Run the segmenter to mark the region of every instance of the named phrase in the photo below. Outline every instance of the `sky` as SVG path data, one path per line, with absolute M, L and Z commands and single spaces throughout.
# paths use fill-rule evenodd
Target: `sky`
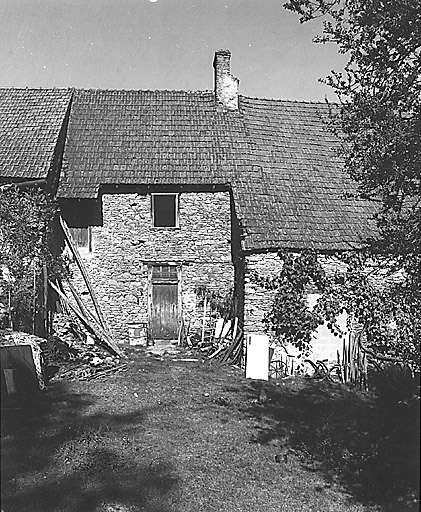
M 283 9 L 284 0 L 0 0 L 0 87 L 61 87 L 127 89 L 213 90 L 213 53 L 219 49 L 228 49 L 232 52 L 231 73 L 240 79 L 240 93 L 249 96 L 311 101 L 336 100 L 333 90 L 317 81 L 329 74 L 332 69 L 341 70 L 346 59 L 337 53 L 336 45 L 312 43 L 313 37 L 322 31 L 320 22 L 300 24 L 297 15 Z

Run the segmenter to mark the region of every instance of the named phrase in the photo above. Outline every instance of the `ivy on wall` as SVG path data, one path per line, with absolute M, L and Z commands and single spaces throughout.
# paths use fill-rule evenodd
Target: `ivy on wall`
M 41 307 L 37 299 L 40 290 L 44 288 L 46 279 L 54 279 L 68 274 L 68 264 L 60 254 L 55 223 L 58 212 L 58 205 L 42 191 L 36 188 L 32 189 L 22 190 L 15 187 L 6 187 L 0 191 L 0 302 L 7 306 L 12 324 L 17 328 L 31 332 L 34 328 L 34 318 Z
M 273 301 L 263 320 L 266 331 L 280 343 L 293 345 L 305 356 L 310 352 L 313 334 L 319 325 L 326 324 L 333 334 L 338 336 L 342 333 L 336 319 L 344 311 L 348 316 L 349 328 L 356 325 L 362 326 L 365 334 L 365 348 L 374 357 L 384 358 L 398 361 L 415 369 L 420 369 L 420 351 L 419 337 L 420 329 L 420 303 L 419 290 L 413 289 L 410 277 L 404 273 L 397 274 L 392 271 L 388 260 L 365 252 L 351 252 L 334 254 L 334 259 L 338 264 L 336 270 L 327 270 L 314 250 L 295 253 L 285 251 L 278 254 L 282 262 L 282 269 L 277 276 L 263 277 L 254 272 L 252 280 L 264 288 L 275 292 Z M 310 289 L 320 295 L 312 311 L 308 305 L 307 298 Z

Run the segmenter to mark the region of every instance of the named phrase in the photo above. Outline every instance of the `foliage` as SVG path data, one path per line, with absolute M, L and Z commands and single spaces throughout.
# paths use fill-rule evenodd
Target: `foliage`
M 331 75 L 324 80 L 338 96 L 341 106 L 338 111 L 332 109 L 332 127 L 342 141 L 342 154 L 345 159 L 345 169 L 358 184 L 358 196 L 377 202 L 379 207 L 376 217 L 380 236 L 371 242 L 370 248 L 383 254 L 392 254 L 396 264 L 407 270 L 416 281 L 412 285 L 419 286 L 420 250 L 421 212 L 420 208 L 421 186 L 420 174 L 421 160 L 421 140 L 420 136 L 421 116 L 421 3 L 417 0 L 294 0 L 285 4 L 286 8 L 299 14 L 301 23 L 321 16 L 325 17 L 323 33 L 315 41 L 337 43 L 339 52 L 347 55 L 349 60 L 343 72 L 332 71 Z
M 42 287 L 43 273 L 43 266 L 47 271 L 47 277 L 54 278 L 67 274 L 67 266 L 65 260 L 59 255 L 55 254 L 55 246 L 58 247 L 55 237 L 54 225 L 57 213 L 57 205 L 48 196 L 38 189 L 23 190 L 13 187 L 0 190 L 0 266 L 3 274 L 0 278 L 0 301 L 7 304 L 10 296 L 15 320 L 19 320 L 27 330 L 31 324 L 31 317 L 36 313 L 34 309 L 35 301 L 35 291 Z
M 391 275 L 388 259 L 378 255 L 370 255 L 365 252 L 355 252 L 337 255 L 346 266 L 345 273 L 339 272 L 332 276 L 321 300 L 322 305 L 325 300 L 338 302 L 338 308 L 346 311 L 350 319 L 364 328 L 366 349 L 370 350 L 371 356 L 389 357 L 410 366 L 414 369 L 419 369 L 420 361 L 420 350 L 419 337 L 421 333 L 420 316 L 420 292 L 408 285 L 406 275 L 395 273 Z
M 199 304 L 203 306 L 205 298 L 211 310 L 212 311 L 217 312 L 222 318 L 231 319 L 235 317 L 234 308 L 234 297 L 233 290 L 230 289 L 224 293 L 210 289 L 205 285 L 199 285 L 194 289 L 199 299 Z
M 354 315 L 366 326 L 369 345 L 384 352 L 391 352 L 419 366 L 419 343 L 421 332 L 421 297 L 420 293 L 421 255 L 421 210 L 420 206 L 421 190 L 420 170 L 421 166 L 421 3 L 417 0 L 291 0 L 283 6 L 298 14 L 302 23 L 318 18 L 324 18 L 323 32 L 314 42 L 336 44 L 339 52 L 347 56 L 348 60 L 343 72 L 334 71 L 323 81 L 333 89 L 339 100 L 339 108 L 332 108 L 330 126 L 341 141 L 341 154 L 344 159 L 344 169 L 357 183 L 357 196 L 376 204 L 377 236 L 366 243 L 364 253 L 343 256 L 347 267 L 343 283 L 332 283 L 330 293 L 343 303 L 346 308 L 354 307 Z M 373 286 L 373 273 L 367 275 L 367 267 L 371 257 L 384 269 L 382 277 L 401 271 L 400 281 L 391 281 L 383 287 Z
M 273 333 L 276 338 L 283 343 L 291 343 L 306 355 L 310 350 L 312 333 L 319 325 L 323 323 L 323 319 L 309 310 L 306 298 L 308 287 L 312 280 L 319 289 L 323 288 L 325 277 L 323 270 L 317 261 L 317 256 L 313 253 L 308 252 L 297 255 L 286 252 L 280 252 L 279 255 L 282 260 L 282 269 L 278 276 L 270 278 L 261 278 L 257 273 L 253 276 L 255 281 L 267 289 L 276 291 L 273 303 L 270 310 L 266 313 L 263 321 L 266 328 L 269 332 Z
M 359 325 L 364 327 L 365 335 L 365 348 L 374 357 L 385 359 L 393 358 L 414 369 L 419 369 L 420 353 L 420 307 L 419 294 L 406 289 L 406 280 L 396 274 L 393 279 L 389 277 L 389 268 L 384 266 L 384 259 L 378 256 L 369 256 L 364 252 L 339 253 L 332 257 L 330 263 L 334 262 L 337 270 L 328 270 L 333 266 L 326 264 L 322 265 L 314 251 L 306 251 L 298 254 L 279 252 L 283 268 L 277 277 L 265 279 L 255 275 L 253 279 L 265 288 L 276 291 L 271 308 L 264 318 L 264 323 L 268 332 L 272 333 L 282 343 L 289 343 L 296 347 L 305 355 L 310 351 L 313 333 L 319 325 L 326 324 L 336 337 L 342 334 L 337 321 L 338 315 L 346 311 L 349 325 Z M 305 297 L 312 288 L 319 296 L 316 305 L 310 310 Z

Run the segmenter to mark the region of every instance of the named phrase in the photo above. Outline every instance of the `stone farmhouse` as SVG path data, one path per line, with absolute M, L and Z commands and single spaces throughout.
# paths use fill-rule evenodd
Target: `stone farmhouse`
M 145 324 L 153 339 L 175 339 L 182 322 L 192 329 L 200 327 L 203 310 L 197 291 L 204 287 L 222 294 L 234 289 L 239 322 L 246 333 L 263 334 L 262 318 L 272 299 L 248 278 L 254 270 L 268 276 L 280 270 L 279 249 L 298 251 L 308 248 L 316 249 L 327 262 L 332 252 L 356 247 L 371 231 L 370 210 L 367 204 L 348 196 L 354 185 L 342 171 L 342 162 L 337 154 L 338 142 L 326 126 L 329 110 L 328 104 L 248 97 L 239 94 L 239 80 L 231 74 L 229 50 L 219 50 L 214 57 L 214 87 L 212 91 L 79 90 L 0 89 L 0 181 L 44 180 L 59 200 L 63 217 L 71 228 L 99 300 L 115 338 L 127 339 L 129 324 Z

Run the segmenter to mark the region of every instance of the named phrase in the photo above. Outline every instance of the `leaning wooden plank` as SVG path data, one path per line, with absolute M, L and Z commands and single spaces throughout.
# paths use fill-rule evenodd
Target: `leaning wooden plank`
M 177 345 L 180 346 L 182 343 L 182 339 L 183 335 L 184 325 L 183 319 L 182 317 L 178 331 Z
M 208 359 L 211 359 L 218 355 L 224 348 L 223 346 L 220 346 L 217 350 L 210 355 L 209 354 Z
M 86 328 L 89 331 L 104 345 L 113 353 L 121 357 L 125 357 L 124 353 L 121 350 L 114 342 L 107 333 L 97 326 L 95 326 L 93 322 L 89 320 L 77 310 L 77 308 L 72 305 L 64 294 L 64 293 L 60 291 L 58 287 L 53 284 L 50 280 L 49 284 L 53 290 L 57 293 L 66 304 L 80 320 Z
M 60 223 L 66 240 L 80 270 L 84 280 L 89 292 L 96 312 L 100 323 L 103 329 L 108 332 L 109 330 L 104 316 L 100 307 L 94 291 L 89 278 L 86 268 L 81 258 L 78 250 L 73 241 L 73 239 L 66 222 L 61 216 L 60 218 Z
M 95 325 L 95 321 L 87 318 L 82 314 L 72 305 L 63 292 L 60 291 L 53 283 L 49 282 L 50 286 L 56 291 L 67 306 L 69 308 L 73 311 L 86 328 L 104 345 L 110 350 L 114 353 L 120 357 L 125 357 L 124 353 L 121 350 L 114 342 L 108 333 L 105 332 L 99 325 Z
M 88 319 L 93 319 L 91 320 L 96 321 L 95 317 L 92 314 L 75 288 L 69 280 L 67 284 L 79 308 L 81 313 Z
M 232 338 L 234 341 L 236 338 L 237 331 L 238 325 L 238 319 L 239 318 L 235 317 L 233 329 Z
M 240 364 L 241 362 L 242 349 L 242 345 L 240 342 L 237 347 L 233 353 L 231 357 L 231 364 Z
M 235 339 L 227 348 L 225 351 L 221 360 L 223 362 L 224 362 L 231 358 L 230 357 L 232 353 L 237 346 L 239 342 L 239 339 Z

